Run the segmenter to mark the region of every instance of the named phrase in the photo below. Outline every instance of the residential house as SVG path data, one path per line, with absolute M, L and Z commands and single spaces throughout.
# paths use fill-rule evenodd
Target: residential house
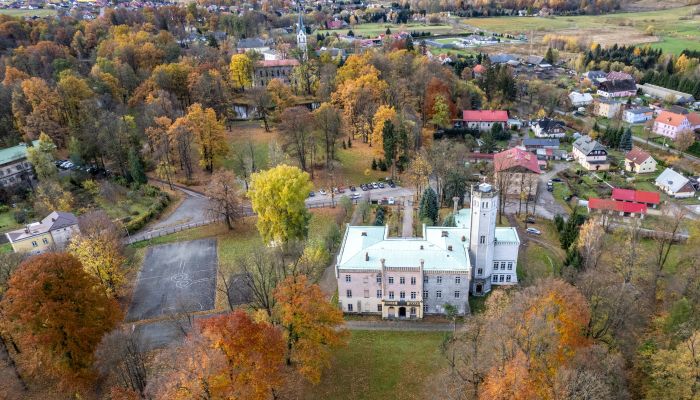
M 608 170 L 610 166 L 607 156 L 607 149 L 601 144 L 587 135 L 583 135 L 574 142 L 572 154 L 575 160 L 584 168 L 589 171 Z
M 613 81 L 605 81 L 601 82 L 597 85 L 598 87 L 597 94 L 602 97 L 612 98 L 621 97 L 626 97 L 635 96 L 637 92 L 637 88 L 635 82 L 632 80 L 615 80 Z
M 590 198 L 588 201 L 588 212 L 592 213 L 596 211 L 600 212 L 604 214 L 636 217 L 643 218 L 646 213 L 648 208 L 645 204 L 637 203 L 632 203 L 608 199 Z
M 248 51 L 253 51 L 257 52 L 261 54 L 266 51 L 270 50 L 270 46 L 269 42 L 263 39 L 259 38 L 248 38 L 246 39 L 240 39 L 236 47 L 238 53 L 244 53 Z
M 481 131 L 487 131 L 491 129 L 494 123 L 500 123 L 504 129 L 507 127 L 508 117 L 507 111 L 501 110 L 464 110 L 462 120 L 456 121 L 456 126 L 471 129 L 477 129 Z
M 622 102 L 618 101 L 611 98 L 600 98 L 596 100 L 594 110 L 595 115 L 601 116 L 609 119 L 613 119 L 617 117 L 620 113 L 622 109 Z
M 623 120 L 631 124 L 642 123 L 653 119 L 654 112 L 652 108 L 648 107 L 637 107 L 633 108 L 627 109 L 623 111 Z
M 656 171 L 657 161 L 648 153 L 637 147 L 635 147 L 625 155 L 625 170 L 639 174 L 642 173 L 651 173 Z
M 691 103 L 695 100 L 693 95 L 688 93 L 678 91 L 647 83 L 641 85 L 637 85 L 638 89 L 644 94 L 654 98 L 666 101 L 669 100 L 673 100 L 674 103 L 684 104 Z
M 559 149 L 560 145 L 559 139 L 555 138 L 525 138 L 522 142 L 523 147 L 527 150 L 530 151 L 537 149 Z
M 591 93 L 583 93 L 572 91 L 568 96 L 573 106 L 576 107 L 586 106 L 591 104 L 593 100 Z
M 598 70 L 592 70 L 586 72 L 582 74 L 583 78 L 590 80 L 592 82 L 601 82 L 606 80 L 607 79 L 607 75 L 604 71 Z
M 695 189 L 690 180 L 674 170 L 670 168 L 667 168 L 656 178 L 655 185 L 668 195 L 675 198 L 686 198 L 693 197 L 695 193 Z
M 700 128 L 700 115 L 695 113 L 682 114 L 666 110 L 660 113 L 655 120 L 652 130 L 654 133 L 675 140 L 678 133 L 689 130 L 690 131 Z
M 35 177 L 31 166 L 27 159 L 27 148 L 26 144 L 22 143 L 21 144 L 0 150 L 0 187 L 8 187 L 29 181 Z M 38 141 L 33 141 L 34 146 L 38 145 Z
M 63 249 L 68 243 L 73 235 L 79 233 L 78 220 L 73 214 L 65 212 L 58 212 L 54 211 L 40 221 L 28 224 L 24 228 L 8 232 L 5 234 L 13 249 L 17 253 L 39 254 L 54 249 Z
M 537 66 L 543 63 L 545 57 L 541 56 L 535 55 L 530 55 L 526 57 L 525 57 L 523 61 L 525 63 L 532 66 Z
M 504 53 L 501 53 L 497 54 L 492 54 L 488 55 L 489 59 L 489 61 L 493 64 L 504 64 L 512 60 L 517 60 L 518 58 L 516 55 Z
M 541 138 L 562 138 L 566 136 L 566 130 L 565 123 L 561 121 L 545 118 L 537 121 L 532 125 L 532 129 L 536 137 Z
M 541 171 L 539 166 L 537 157 L 530 152 L 517 147 L 514 147 L 494 155 L 494 165 L 495 179 L 498 184 L 500 190 L 504 190 L 507 197 L 521 198 L 523 193 L 533 198 L 536 195 L 539 178 Z
M 634 190 L 617 188 L 613 188 L 611 197 L 613 200 L 631 203 L 640 203 L 645 205 L 648 207 L 657 208 L 660 203 L 660 193 L 656 192 Z
M 360 313 L 375 314 L 390 319 L 419 319 L 428 314 L 444 314 L 447 303 L 457 308 L 458 314 L 465 315 L 468 311 L 468 292 L 480 296 L 488 293 L 493 285 L 512 285 L 517 283 L 517 264 L 520 241 L 516 229 L 509 227 L 495 227 L 498 207 L 498 191 L 488 184 L 483 183 L 472 189 L 471 208 L 459 211 L 455 217 L 456 227 L 423 227 L 422 237 L 414 238 L 389 237 L 389 227 L 365 226 L 347 226 L 335 267 L 335 274 L 338 285 L 338 299 L 341 309 L 346 313 Z
M 287 85 L 291 83 L 291 75 L 294 68 L 299 65 L 299 61 L 295 59 L 284 59 L 280 60 L 261 60 L 256 63 L 253 70 L 253 77 L 252 82 L 253 86 L 259 86 L 266 87 L 272 79 L 279 79 Z
M 611 71 L 606 75 L 606 79 L 607 81 L 626 80 L 633 81 L 634 83 L 635 80 L 633 76 L 627 73 L 619 71 Z

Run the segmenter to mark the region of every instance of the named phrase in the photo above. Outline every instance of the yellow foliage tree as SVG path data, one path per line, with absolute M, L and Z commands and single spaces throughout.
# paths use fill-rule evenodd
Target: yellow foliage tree
M 382 157 L 384 155 L 383 144 L 383 130 L 386 121 L 393 121 L 396 117 L 396 112 L 395 108 L 391 106 L 381 105 L 374 114 L 373 121 L 373 131 L 369 141 L 370 143 L 375 145 L 375 152 Z
M 229 69 L 230 69 L 230 77 L 232 85 L 235 90 L 242 90 L 248 87 L 252 84 L 253 64 L 250 58 L 245 54 L 234 54 L 231 58 Z
M 387 83 L 379 78 L 376 68 L 372 73 L 365 74 L 355 79 L 350 79 L 343 82 L 332 95 L 332 102 L 341 108 L 351 134 L 354 137 L 361 136 L 365 142 L 369 142 L 370 127 L 374 114 L 373 110 L 381 103 L 384 94 L 388 87 Z
M 225 139 L 225 128 L 223 123 L 217 119 L 215 111 L 211 108 L 204 109 L 199 103 L 196 103 L 189 108 L 186 118 L 187 122 L 194 134 L 194 138 L 198 148 L 200 166 L 204 167 L 209 173 L 213 172 L 215 161 L 227 154 L 229 149 Z

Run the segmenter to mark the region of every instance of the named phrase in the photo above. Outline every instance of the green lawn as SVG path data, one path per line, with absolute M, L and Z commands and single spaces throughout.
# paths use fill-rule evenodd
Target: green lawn
M 10 243 L 7 243 L 0 245 L 0 254 L 10 253 L 13 251 Z
M 446 366 L 439 349 L 445 333 L 427 332 L 352 331 L 348 346 L 336 352 L 331 368 L 325 370 L 321 382 L 308 390 L 303 398 L 336 400 L 387 399 L 419 399 L 428 398 L 424 392 L 426 384 L 432 375 Z
M 413 32 L 411 31 L 422 32 L 430 32 L 434 35 L 447 34 L 458 34 L 464 32 L 456 31 L 451 25 L 439 24 L 433 25 L 418 23 L 401 24 L 383 23 L 364 23 L 346 29 L 330 30 L 320 30 L 316 33 L 324 34 L 328 33 L 332 35 L 333 33 L 346 34 L 351 29 L 356 36 L 374 37 L 380 34 L 384 34 L 388 28 L 394 33 L 398 33 L 402 31 Z
M 363 183 L 381 180 L 390 175 L 390 171 L 371 170 L 372 157 L 379 158 L 373 153 L 373 149 L 356 141 L 353 143 L 354 147 L 347 149 L 337 148 L 337 156 L 340 166 L 336 177 L 341 185 L 355 184 L 355 185 Z
M 677 37 L 666 36 L 659 42 L 651 44 L 651 48 L 658 48 L 662 49 L 664 53 L 680 54 L 684 49 L 697 49 L 700 45 L 700 38 L 693 39 L 675 38 Z
M 530 242 L 525 248 L 520 250 L 520 259 L 517 271 L 518 279 L 519 283 L 531 283 L 541 278 L 557 276 L 561 273 L 562 263 L 559 257 L 550 250 L 534 242 Z
M 21 225 L 16 222 L 14 218 L 13 211 L 11 210 L 0 214 L 0 232 L 3 232 L 11 230 L 21 226 Z
M 56 15 L 56 11 L 51 9 L 37 9 L 33 10 L 17 9 L 0 9 L 0 14 L 6 15 L 14 17 L 29 17 L 33 16 L 42 17 L 52 16 Z

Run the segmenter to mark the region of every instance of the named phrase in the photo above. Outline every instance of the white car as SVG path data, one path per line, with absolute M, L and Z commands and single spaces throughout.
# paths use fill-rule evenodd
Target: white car
M 526 231 L 527 233 L 536 235 L 540 235 L 541 233 L 541 231 L 537 229 L 533 228 L 527 228 Z
M 357 199 L 361 198 L 361 195 L 358 193 L 354 193 L 351 195 L 351 199 Z
M 390 197 L 387 202 L 390 205 L 394 205 L 395 203 L 395 199 L 392 197 Z
M 319 194 L 323 195 L 327 195 L 327 193 L 324 189 L 320 189 L 319 192 Z

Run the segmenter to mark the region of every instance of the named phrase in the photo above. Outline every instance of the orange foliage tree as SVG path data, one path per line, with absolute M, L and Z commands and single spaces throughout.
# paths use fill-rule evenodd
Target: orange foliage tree
M 518 294 L 497 328 L 504 338 L 501 344 L 499 354 L 500 360 L 489 372 L 484 382 L 480 399 L 552 399 L 554 392 L 553 383 L 560 368 L 566 367 L 576 355 L 577 350 L 588 346 L 592 343 L 583 333 L 590 319 L 590 312 L 584 296 L 574 287 L 560 280 L 548 280 L 534 287 L 529 288 Z
M 231 313 L 206 319 L 200 322 L 198 328 L 186 339 L 184 344 L 178 343 L 173 346 L 158 361 L 166 369 L 151 381 L 147 389 L 147 393 L 157 399 L 186 399 L 197 398 L 220 399 L 247 399 L 254 400 L 274 397 L 274 391 L 283 384 L 284 357 L 285 343 L 281 331 L 267 322 L 257 322 L 241 309 Z
M 275 315 L 284 329 L 287 346 L 286 361 L 288 365 L 295 365 L 300 374 L 314 384 L 319 383 L 322 370 L 330 365 L 331 351 L 345 344 L 346 332 L 338 329 L 343 323 L 342 312 L 328 301 L 318 285 L 310 283 L 305 275 L 289 276 L 278 285 L 274 292 L 274 296 L 277 301 Z
M 55 376 L 67 387 L 74 387 L 92 377 L 91 368 L 94 350 L 104 334 L 112 329 L 122 317 L 122 313 L 116 301 L 107 296 L 96 278 L 85 272 L 82 265 L 74 256 L 64 253 L 48 253 L 30 258 L 22 264 L 9 281 L 9 288 L 0 304 L 4 320 L 2 326 L 15 340 L 27 355 L 27 364 L 32 371 L 44 370 Z

